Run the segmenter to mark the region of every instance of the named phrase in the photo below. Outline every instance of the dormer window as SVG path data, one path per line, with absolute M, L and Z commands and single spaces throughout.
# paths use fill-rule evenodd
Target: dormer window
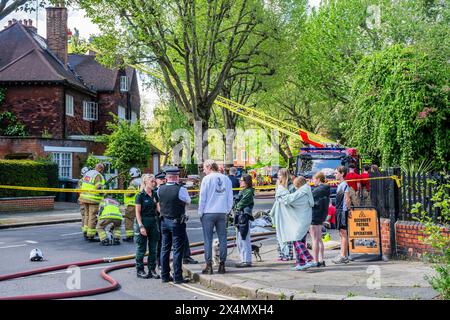
M 121 76 L 120 79 L 120 91 L 123 92 L 128 92 L 129 90 L 129 78 L 126 76 Z
M 84 120 L 93 121 L 98 120 L 98 104 L 94 102 L 83 101 L 83 118 Z

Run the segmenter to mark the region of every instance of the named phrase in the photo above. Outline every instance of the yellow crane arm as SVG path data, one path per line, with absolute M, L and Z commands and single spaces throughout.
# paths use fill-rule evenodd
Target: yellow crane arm
M 331 140 L 303 129 L 297 127 L 284 121 L 275 118 L 262 112 L 231 100 L 220 96 L 218 96 L 214 102 L 214 104 L 222 108 L 224 108 L 230 111 L 262 125 L 279 131 L 289 136 L 300 140 L 307 145 L 310 144 L 319 147 L 324 147 L 324 143 L 335 144 L 335 142 Z M 140 64 L 141 65 L 131 65 L 131 67 L 153 76 L 164 81 L 164 77 L 161 72 L 154 70 Z

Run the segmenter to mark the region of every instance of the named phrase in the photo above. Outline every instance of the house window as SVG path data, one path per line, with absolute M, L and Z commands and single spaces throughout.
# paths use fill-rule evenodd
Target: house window
M 74 101 L 73 96 L 69 95 L 65 95 L 65 101 L 66 111 L 66 115 L 70 116 L 74 116 Z
M 98 120 L 98 104 L 94 102 L 91 102 L 83 101 L 83 119 L 86 120 L 92 121 L 94 120 Z
M 62 178 L 72 178 L 72 153 L 60 152 L 53 152 L 52 154 L 53 162 L 54 162 L 58 165 L 59 173 L 59 177 Z
M 247 155 L 246 154 L 246 150 L 241 150 L 241 161 L 246 161 Z
M 126 120 L 126 109 L 124 107 L 120 106 L 118 108 L 118 116 L 120 120 Z
M 133 123 L 137 122 L 137 113 L 133 111 L 131 113 L 131 123 Z
M 120 91 L 123 92 L 128 92 L 129 90 L 129 78 L 126 76 L 121 76 L 120 79 Z

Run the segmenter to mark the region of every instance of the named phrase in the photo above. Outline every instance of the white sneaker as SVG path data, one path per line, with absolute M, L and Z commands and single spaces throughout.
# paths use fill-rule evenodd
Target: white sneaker
M 335 264 L 344 264 L 349 263 L 349 261 L 347 257 L 337 256 L 339 257 L 337 257 L 333 260 L 331 261 Z

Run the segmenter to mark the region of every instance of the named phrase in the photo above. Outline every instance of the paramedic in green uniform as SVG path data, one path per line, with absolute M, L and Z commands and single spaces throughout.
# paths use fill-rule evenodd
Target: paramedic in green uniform
M 136 207 L 135 235 L 137 244 L 136 261 L 137 277 L 147 279 L 151 278 L 158 279 L 161 278 L 156 271 L 156 256 L 157 244 L 159 240 L 160 234 L 157 217 L 157 213 L 159 210 L 158 198 L 156 192 L 153 190 L 156 184 L 155 175 L 145 174 L 142 177 L 142 181 L 141 192 L 137 195 L 135 203 Z M 147 249 L 147 243 L 149 252 L 147 262 L 148 270 L 149 270 L 148 274 L 145 272 L 143 259 Z

